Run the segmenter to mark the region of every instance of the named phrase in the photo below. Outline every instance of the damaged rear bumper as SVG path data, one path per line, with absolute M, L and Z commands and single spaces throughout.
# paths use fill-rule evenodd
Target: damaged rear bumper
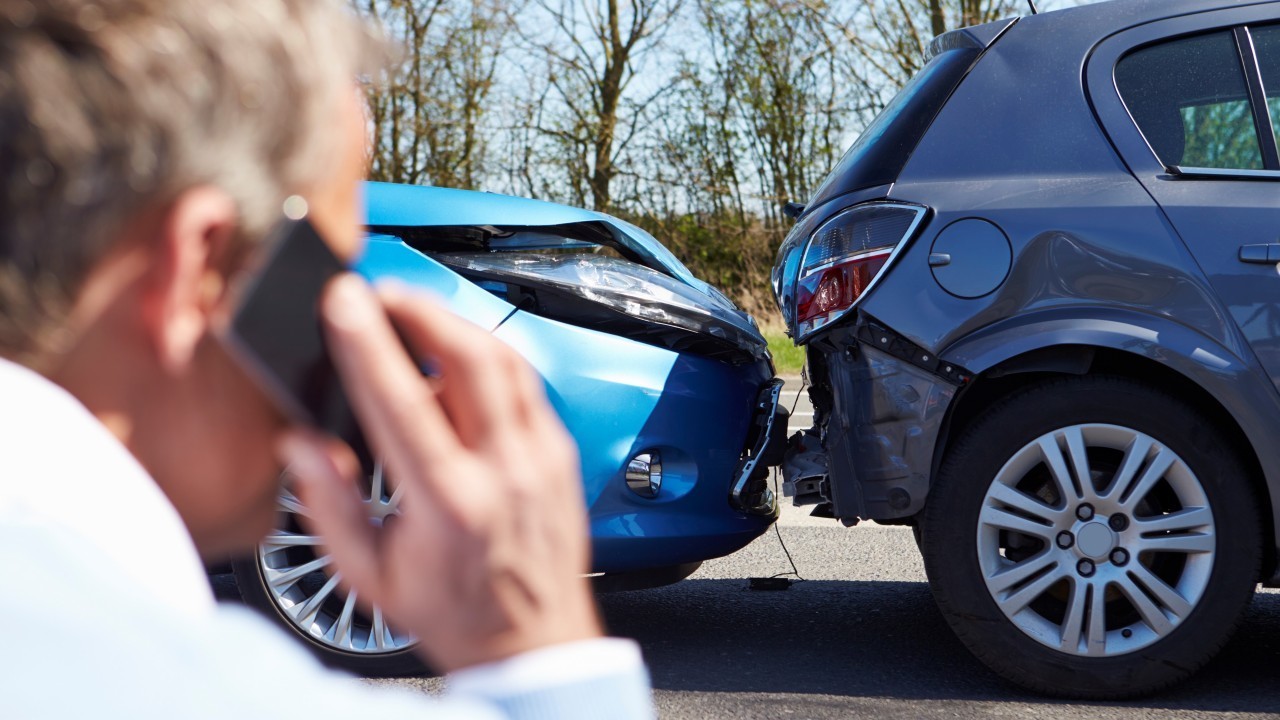
M 826 450 L 822 447 L 819 429 L 815 427 L 795 434 L 790 440 L 781 468 L 783 479 L 783 495 L 792 499 L 795 506 L 815 505 L 829 502 L 829 470 Z
M 962 369 L 942 363 L 885 329 L 864 323 L 856 327 L 841 328 L 809 346 L 811 393 L 815 408 L 815 427 L 791 439 L 783 462 L 784 492 L 798 505 L 820 505 L 821 513 L 844 519 L 892 520 L 909 517 L 921 511 L 927 495 L 937 446 L 949 406 L 967 375 Z

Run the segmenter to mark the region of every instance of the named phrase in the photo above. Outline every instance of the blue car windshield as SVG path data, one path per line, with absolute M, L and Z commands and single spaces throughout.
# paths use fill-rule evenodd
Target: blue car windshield
M 956 47 L 935 55 L 898 93 L 855 141 L 810 199 L 806 208 L 811 209 L 845 193 L 894 182 L 931 123 L 981 51 L 972 47 Z

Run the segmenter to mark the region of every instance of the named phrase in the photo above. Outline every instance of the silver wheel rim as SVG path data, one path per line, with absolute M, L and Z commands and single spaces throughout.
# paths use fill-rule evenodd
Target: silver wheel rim
M 328 649 L 370 656 L 400 652 L 415 644 L 417 639 L 386 624 L 380 609 L 376 608 L 367 616 L 356 607 L 356 592 L 345 593 L 338 587 L 342 574 L 333 570 L 331 556 L 319 553 L 320 537 L 306 533 L 299 521 L 300 516 L 307 516 L 307 511 L 285 482 L 277 502 L 278 516 L 276 528 L 259 546 L 258 559 L 264 585 L 283 616 L 302 633 Z M 373 522 L 379 523 L 396 514 L 400 498 L 400 491 L 390 492 L 384 477 L 381 464 L 377 464 L 365 487 L 364 500 Z
M 1084 423 L 1049 432 L 1024 446 L 1000 470 L 984 497 L 977 530 L 978 559 L 987 589 L 1006 617 L 1022 632 L 1054 650 L 1081 657 L 1110 657 L 1139 650 L 1171 634 L 1195 608 L 1208 584 L 1217 548 L 1213 514 L 1200 481 L 1174 450 L 1142 432 L 1114 425 Z

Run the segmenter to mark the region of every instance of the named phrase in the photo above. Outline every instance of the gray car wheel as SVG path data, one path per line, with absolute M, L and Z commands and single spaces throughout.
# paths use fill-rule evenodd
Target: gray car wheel
M 277 525 L 252 556 L 232 563 L 237 583 L 245 603 L 260 609 L 301 640 L 326 664 L 373 678 L 421 674 L 427 670 L 415 653 L 416 639 L 387 622 L 378 607 L 367 613 L 358 606 L 356 592 L 343 592 L 340 572 L 333 569 L 331 556 L 321 550 L 319 537 L 308 533 L 301 519 L 308 511 L 290 491 L 286 480 L 277 501 Z M 396 514 L 400 496 L 389 488 L 379 464 L 364 483 L 363 492 L 371 522 L 380 523 Z
M 977 530 L 978 559 L 987 589 L 1005 616 L 1029 637 L 1068 654 L 1090 657 L 1109 657 L 1139 650 L 1172 633 L 1184 621 L 1206 590 L 1216 555 L 1215 521 L 1200 481 L 1174 450 L 1141 431 L 1116 425 L 1090 423 L 1065 426 L 1031 440 L 997 472 L 984 497 Z M 1103 459 L 1107 455 L 1123 459 L 1117 467 Z M 1064 607 L 1044 601 L 1057 598 Z
M 1118 378 L 1084 377 L 1036 385 L 998 403 L 963 433 L 946 454 L 925 510 L 922 549 L 931 586 L 942 611 L 957 634 L 978 657 L 1007 678 L 1037 691 L 1093 699 L 1126 697 L 1155 691 L 1187 676 L 1216 653 L 1230 635 L 1257 582 L 1261 552 L 1259 515 L 1248 477 L 1231 444 L 1191 406 L 1153 388 Z

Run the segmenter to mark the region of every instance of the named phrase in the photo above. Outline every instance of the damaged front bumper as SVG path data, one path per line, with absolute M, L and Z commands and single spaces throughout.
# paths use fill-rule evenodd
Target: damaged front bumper
M 808 352 L 815 427 L 791 439 L 783 462 L 784 492 L 798 505 L 819 505 L 815 513 L 846 519 L 892 520 L 910 517 L 921 510 L 927 497 L 937 447 L 948 409 L 959 387 L 968 381 L 964 369 L 943 362 L 886 329 L 865 321 L 856 326 L 839 328 L 809 345 Z
M 789 412 L 780 402 L 783 381 L 775 378 L 759 392 L 754 407 L 754 413 L 745 451 L 738 468 L 735 482 L 730 493 L 730 504 L 741 512 L 757 515 L 772 515 L 776 513 L 776 497 L 768 482 L 770 467 L 780 463 L 784 455 Z
M 358 270 L 373 280 L 394 279 L 438 292 L 445 304 L 518 351 L 543 379 L 548 400 L 577 443 L 592 541 L 592 571 L 674 579 L 692 564 L 739 550 L 763 533 L 776 518 L 776 504 L 764 484 L 766 466 L 781 459 L 776 393 L 772 392 L 774 370 L 765 340 L 753 320 L 720 292 L 698 279 L 645 231 L 601 214 L 529 200 L 453 190 L 372 184 L 368 188 L 368 242 Z M 631 477 L 647 469 L 647 483 Z

